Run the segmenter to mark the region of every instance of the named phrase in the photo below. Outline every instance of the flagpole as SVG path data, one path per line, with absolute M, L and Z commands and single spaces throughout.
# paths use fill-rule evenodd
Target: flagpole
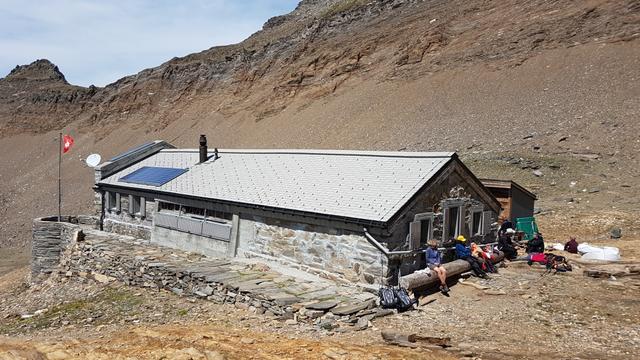
M 62 199 L 61 190 L 61 166 L 62 144 L 62 132 L 60 132 L 59 135 L 59 146 L 58 153 L 59 157 L 58 166 L 58 222 L 61 222 L 61 197 Z

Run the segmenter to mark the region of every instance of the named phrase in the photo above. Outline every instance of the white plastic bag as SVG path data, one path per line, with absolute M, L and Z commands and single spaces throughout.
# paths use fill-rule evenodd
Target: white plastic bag
M 609 247 L 607 246 L 603 247 L 593 246 L 586 243 L 583 243 L 578 245 L 578 251 L 583 254 L 582 257 L 583 260 L 590 260 L 613 261 L 617 261 L 621 260 L 620 253 L 619 249 L 615 247 Z

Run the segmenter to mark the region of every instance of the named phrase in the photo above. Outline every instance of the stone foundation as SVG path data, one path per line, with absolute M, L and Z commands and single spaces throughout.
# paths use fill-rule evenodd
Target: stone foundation
M 105 219 L 103 223 L 103 227 L 104 231 L 111 232 L 122 235 L 130 236 L 136 238 L 148 240 L 152 237 L 151 236 L 152 228 L 149 226 L 121 221 L 116 219 Z
M 156 210 L 156 202 L 148 200 L 146 202 L 146 217 L 141 217 L 138 215 L 130 215 L 126 209 L 119 212 L 113 211 L 109 211 L 105 212 L 103 224 L 103 230 L 119 234 L 147 240 L 151 238 L 152 227 L 153 225 L 152 220 Z M 126 195 L 124 198 L 127 199 Z

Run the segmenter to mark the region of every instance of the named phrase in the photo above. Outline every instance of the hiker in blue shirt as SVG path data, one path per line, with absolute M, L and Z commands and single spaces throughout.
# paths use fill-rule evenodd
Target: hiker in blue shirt
M 456 239 L 455 250 L 457 258 L 467 261 L 470 265 L 473 270 L 475 275 L 482 278 L 488 278 L 488 275 L 482 270 L 481 265 L 478 259 L 472 256 L 470 249 L 466 245 L 466 239 L 462 234 Z
M 442 265 L 442 259 L 441 254 L 438 250 L 437 246 L 438 244 L 435 239 L 431 239 L 427 241 L 428 247 L 425 252 L 427 265 L 429 269 L 430 269 L 436 273 L 441 283 L 440 287 L 440 291 L 444 294 L 450 291 L 446 283 L 446 269 Z

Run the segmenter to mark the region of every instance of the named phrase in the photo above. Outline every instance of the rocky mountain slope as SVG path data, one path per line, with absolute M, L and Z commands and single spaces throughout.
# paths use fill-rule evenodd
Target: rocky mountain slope
M 457 150 L 481 176 L 514 178 L 538 192 L 550 227 L 565 215 L 585 214 L 574 221 L 582 227 L 595 227 L 591 233 L 601 233 L 618 222 L 635 232 L 638 197 L 640 81 L 640 2 L 629 0 L 552 1 L 542 0 L 470 1 L 418 0 L 303 0 L 292 13 L 270 19 L 261 30 L 239 44 L 213 48 L 178 58 L 100 88 L 70 86 L 54 65 L 44 59 L 17 68 L 0 81 L 0 181 L 0 243 L 25 244 L 31 216 L 53 213 L 55 206 L 55 135 L 61 128 L 78 138 L 72 154 L 65 157 L 65 213 L 87 211 L 91 197 L 91 171 L 80 163 L 79 158 L 95 151 L 108 156 L 149 139 L 164 138 L 180 146 L 196 147 L 197 135 L 205 132 L 216 147 L 265 147 L 348 148 L 390 150 Z M 532 167 L 542 171 L 543 177 L 532 176 Z

